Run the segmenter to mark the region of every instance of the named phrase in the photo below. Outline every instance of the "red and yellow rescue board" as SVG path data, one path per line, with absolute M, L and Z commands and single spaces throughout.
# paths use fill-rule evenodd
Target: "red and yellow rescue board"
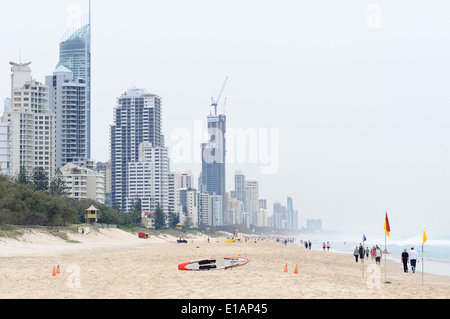
M 186 262 L 178 265 L 178 270 L 195 271 L 209 270 L 220 269 L 228 269 L 245 265 L 250 261 L 246 258 L 240 257 L 217 257 L 215 258 L 203 259 Z

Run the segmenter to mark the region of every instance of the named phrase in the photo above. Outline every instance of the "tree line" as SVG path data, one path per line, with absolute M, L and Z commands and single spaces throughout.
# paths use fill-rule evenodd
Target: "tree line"
M 16 177 L 11 178 L 0 174 L 0 225 L 19 225 L 28 226 L 32 225 L 43 226 L 65 226 L 70 224 L 85 223 L 85 217 L 86 209 L 93 205 L 99 210 L 100 215 L 99 223 L 118 224 L 123 224 L 124 220 L 124 216 L 118 211 L 99 202 L 89 199 L 74 199 L 69 197 L 64 177 L 61 172 L 57 170 L 51 180 L 44 169 L 36 166 L 30 174 L 22 167 Z
M 58 168 L 51 179 L 42 167 L 35 167 L 30 174 L 23 167 L 13 178 L 0 174 L 0 225 L 45 226 L 64 226 L 72 224 L 84 223 L 86 210 L 93 204 L 99 211 L 99 223 L 122 225 L 127 224 L 140 225 L 141 219 L 141 201 L 137 198 L 130 212 L 122 213 L 118 208 L 110 207 L 91 199 L 78 199 L 70 198 L 64 176 Z M 155 212 L 155 229 L 176 228 L 179 221 L 178 214 L 170 212 L 167 217 L 158 203 Z

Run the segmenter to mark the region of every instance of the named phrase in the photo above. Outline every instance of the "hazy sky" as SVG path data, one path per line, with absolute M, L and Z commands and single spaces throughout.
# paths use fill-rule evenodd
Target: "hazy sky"
M 109 130 L 117 97 L 131 87 L 144 88 L 163 97 L 163 127 L 167 145 L 172 149 L 180 146 L 180 132 L 190 133 L 192 160 L 170 164 L 173 170 L 191 169 L 197 177 L 202 167 L 194 157 L 201 151 L 195 133 L 210 111 L 211 97 L 218 93 L 227 75 L 229 77 L 223 97 L 227 97 L 226 111 L 229 129 L 257 130 L 257 161 L 228 165 L 227 190 L 233 190 L 233 173 L 238 168 L 250 179 L 260 181 L 260 197 L 268 199 L 271 213 L 273 200 L 285 201 L 291 195 L 304 227 L 308 218 L 321 217 L 324 229 L 373 233 L 384 237 L 383 226 L 386 210 L 391 224 L 391 237 L 401 234 L 418 235 L 425 229 L 430 240 L 435 235 L 450 234 L 450 18 L 450 1 L 391 1 L 337 0 L 309 1 L 290 0 L 272 1 L 237 0 L 107 1 L 93 0 L 92 91 L 92 158 L 105 162 L 109 157 Z M 10 61 L 30 61 L 33 77 L 42 82 L 53 72 L 58 61 L 59 43 L 78 7 L 83 15 L 88 10 L 88 0 L 70 0 L 18 0 L 0 2 L 0 99 L 10 96 Z M 279 169 L 269 174 L 262 174 L 262 168 L 267 164 L 264 151 L 269 146 L 279 161 Z M 279 132 L 272 146 L 263 132 Z

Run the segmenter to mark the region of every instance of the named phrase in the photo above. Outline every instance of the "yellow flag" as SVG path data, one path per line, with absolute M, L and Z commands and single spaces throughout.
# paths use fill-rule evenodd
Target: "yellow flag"
M 386 211 L 386 214 L 384 226 L 384 230 L 385 230 L 388 237 L 390 237 L 390 227 L 388 218 L 387 213 Z
M 425 231 L 423 231 L 423 242 L 424 244 L 427 240 L 427 237 Z

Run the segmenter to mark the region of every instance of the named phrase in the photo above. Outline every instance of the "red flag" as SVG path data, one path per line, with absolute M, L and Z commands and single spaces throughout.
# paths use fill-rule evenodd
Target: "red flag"
M 387 213 L 386 211 L 385 223 L 384 225 L 384 229 L 386 232 L 387 236 L 391 237 L 390 236 L 390 227 L 388 218 Z

